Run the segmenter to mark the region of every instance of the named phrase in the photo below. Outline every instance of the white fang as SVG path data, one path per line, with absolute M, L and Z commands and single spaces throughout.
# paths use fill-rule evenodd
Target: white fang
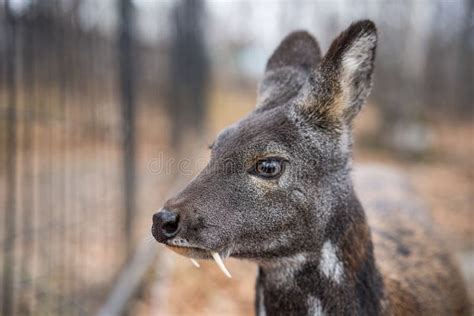
M 213 258 L 216 262 L 221 271 L 228 277 L 231 278 L 231 275 L 225 266 L 220 256 L 217 252 L 211 252 L 211 254 Z
M 192 259 L 190 259 L 192 263 L 196 268 L 200 268 L 200 266 L 198 262 L 196 260 L 191 258 Z

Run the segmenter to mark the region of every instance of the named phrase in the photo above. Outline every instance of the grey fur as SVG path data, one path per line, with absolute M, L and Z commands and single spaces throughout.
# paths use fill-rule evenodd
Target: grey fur
M 373 266 L 370 241 L 362 246 L 368 248 L 367 281 L 364 276 L 360 279 L 374 289 L 369 303 L 362 303 L 356 294 L 358 285 L 345 283 L 347 276 L 340 276 L 340 284 L 327 275 L 335 269 L 342 274 L 342 260 L 329 267 L 321 267 L 321 250 L 325 242 L 342 252 L 344 230 L 355 223 L 365 223 L 363 212 L 354 193 L 350 175 L 350 126 L 352 118 L 360 109 L 370 89 L 376 38 L 376 29 L 372 22 L 363 21 L 353 25 L 336 40 L 326 56 L 321 61 L 318 43 L 306 32 L 297 32 L 289 35 L 271 57 L 263 80 L 259 88 L 258 104 L 256 110 L 235 124 L 221 132 L 214 143 L 209 164 L 183 191 L 166 203 L 165 207 L 180 214 L 181 228 L 178 237 L 194 247 L 187 255 L 197 258 L 209 258 L 209 251 L 217 251 L 222 255 L 251 260 L 259 264 L 256 307 L 260 314 L 305 315 L 311 311 L 318 314 L 366 313 L 379 310 L 382 293 L 378 273 Z M 266 156 L 284 157 L 289 162 L 282 176 L 275 180 L 265 180 L 247 173 L 257 159 Z M 335 260 L 334 253 L 325 260 Z M 352 58 L 350 64 L 343 61 Z

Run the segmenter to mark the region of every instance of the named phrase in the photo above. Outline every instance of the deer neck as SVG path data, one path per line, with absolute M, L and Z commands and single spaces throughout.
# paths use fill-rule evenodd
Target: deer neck
M 383 295 L 383 283 L 379 272 L 376 267 L 373 252 L 373 246 L 369 230 L 362 207 L 354 194 L 354 198 L 346 212 L 340 212 L 347 215 L 336 218 L 332 230 L 339 228 L 339 232 L 333 232 L 325 234 L 326 240 L 312 252 L 298 254 L 290 259 L 286 258 L 270 265 L 260 265 L 257 281 L 257 292 L 256 307 L 259 315 L 375 315 L 381 314 Z

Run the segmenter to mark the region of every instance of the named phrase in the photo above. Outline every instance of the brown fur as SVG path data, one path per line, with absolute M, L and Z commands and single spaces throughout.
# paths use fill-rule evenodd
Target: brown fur
M 387 314 L 392 315 L 470 315 L 470 305 L 462 278 L 456 263 L 441 240 L 441 232 L 437 232 L 431 225 L 430 219 L 421 205 L 417 205 L 415 196 L 411 191 L 409 185 L 400 176 L 377 170 L 372 171 L 365 169 L 363 175 L 363 179 L 358 179 L 359 194 L 365 205 L 365 210 L 372 233 L 376 264 L 383 277 L 384 285 L 387 301 Z M 377 195 L 371 193 L 373 186 L 377 187 Z

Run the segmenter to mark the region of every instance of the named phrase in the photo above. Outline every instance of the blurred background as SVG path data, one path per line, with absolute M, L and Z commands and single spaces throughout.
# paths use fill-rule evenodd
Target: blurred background
M 214 264 L 203 262 L 200 269 L 154 242 L 150 235 L 151 217 L 155 210 L 204 166 L 209 154 L 207 148 L 219 130 L 254 109 L 257 86 L 267 59 L 283 37 L 292 30 L 306 29 L 316 36 L 324 53 L 334 37 L 354 20 L 368 18 L 375 21 L 380 31 L 373 94 L 355 125 L 355 162 L 374 162 L 397 168 L 408 175 L 417 193 L 429 208 L 435 225 L 459 259 L 470 290 L 474 294 L 474 97 L 474 0 L 378 1 L 370 0 L 308 1 L 100 0 L 0 0 L 0 315 L 21 315 L 248 315 L 253 313 L 255 265 L 244 262 L 228 260 L 233 279 L 226 279 Z

